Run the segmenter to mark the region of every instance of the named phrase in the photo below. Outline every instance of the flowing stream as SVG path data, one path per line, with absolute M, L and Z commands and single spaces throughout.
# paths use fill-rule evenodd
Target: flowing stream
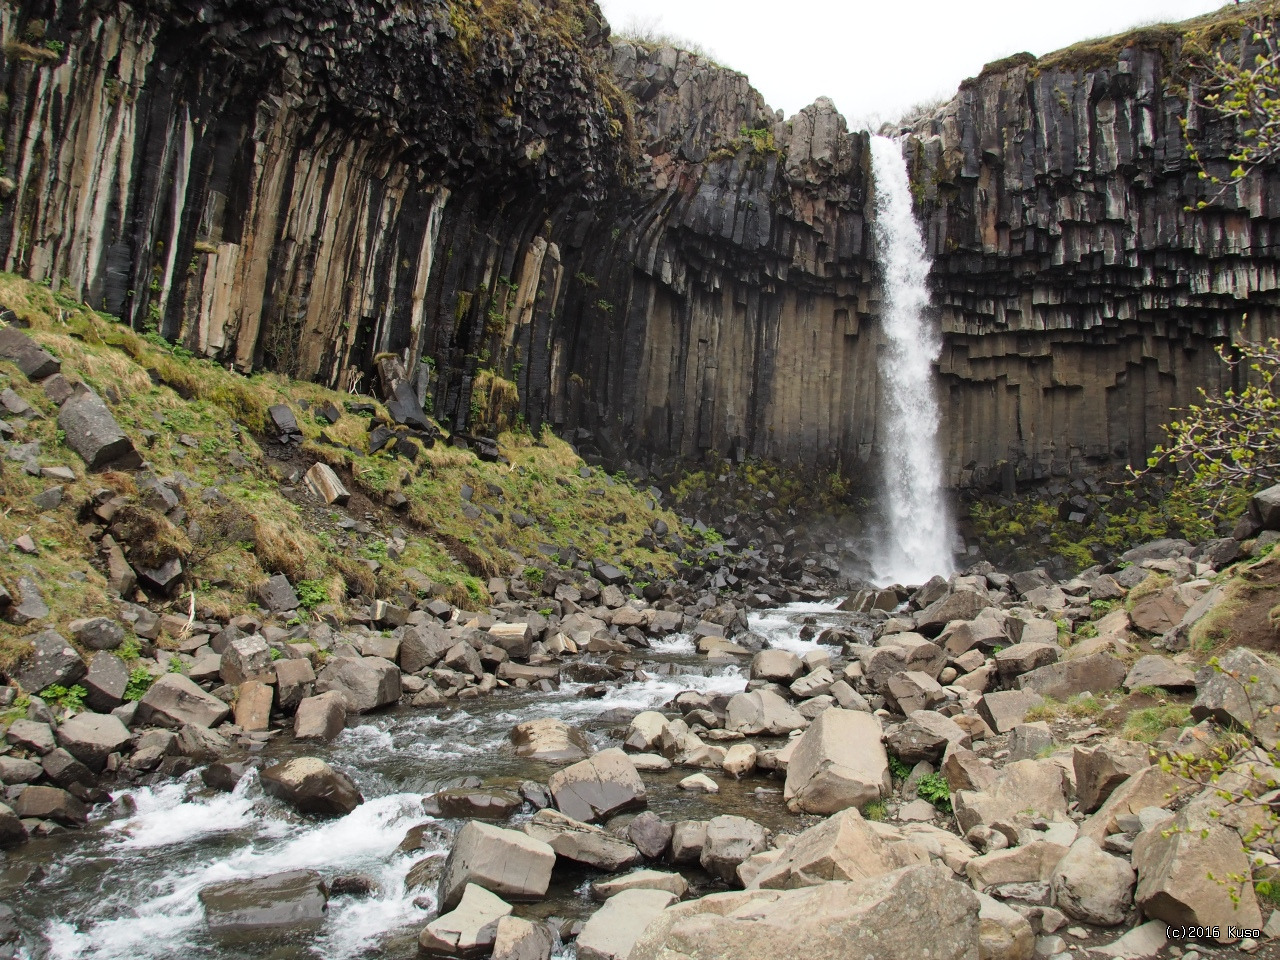
M 929 301 L 927 282 L 930 263 L 914 212 L 907 166 L 898 141 L 873 135 L 871 145 L 875 190 L 875 233 L 883 277 L 882 329 L 887 343 L 878 358 L 881 387 L 880 451 L 883 465 L 884 503 L 887 528 L 874 559 L 877 577 L 884 583 L 920 584 L 935 574 L 948 575 L 952 572 L 951 528 L 946 504 L 938 439 L 940 415 L 932 368 L 941 351 L 941 340 L 925 314 Z
M 660 707 L 685 689 L 732 696 L 746 687 L 745 664 L 710 663 L 695 652 L 690 638 L 677 636 L 637 652 L 647 679 L 613 685 L 602 698 L 585 696 L 586 685 L 566 682 L 555 693 L 505 692 L 438 711 L 403 709 L 363 716 L 329 745 L 293 745 L 286 737 L 265 747 L 265 761 L 303 753 L 322 756 L 354 777 L 367 802 L 338 819 L 302 818 L 262 792 L 255 774 L 247 775 L 232 794 L 208 790 L 197 775 L 116 791 L 116 803 L 96 808 L 87 829 L 32 840 L 0 862 L 0 900 L 15 906 L 31 936 L 26 955 L 36 960 L 127 960 L 173 957 L 248 960 L 254 958 L 341 960 L 416 957 L 416 936 L 434 915 L 435 885 L 406 890 L 406 873 L 420 859 L 446 857 L 455 821 L 439 820 L 420 850 L 404 853 L 398 848 L 410 827 L 434 821 L 423 813 L 422 797 L 470 775 L 489 785 L 515 786 L 527 778 L 544 783 L 555 767 L 514 756 L 507 733 L 517 722 L 551 715 L 582 728 L 597 746 L 615 745 L 633 713 Z M 372 879 L 375 893 L 366 897 L 334 896 L 322 929 L 289 941 L 240 943 L 210 938 L 197 893 L 209 883 L 311 868 L 327 878 L 356 874 Z M 774 828 L 796 829 L 797 821 L 781 804 L 781 781 L 752 778 L 737 782 L 710 770 L 722 791 L 714 797 L 680 791 L 677 785 L 692 769 L 644 774 L 651 809 L 669 821 L 735 812 Z M 800 640 L 802 626 L 852 625 L 859 615 L 836 613 L 832 604 L 801 604 L 752 614 L 750 627 L 770 645 L 802 653 L 820 647 L 813 639 Z M 516 906 L 519 916 L 586 917 L 595 907 L 587 897 L 587 885 L 597 874 L 558 867 L 548 901 Z M 708 887 L 710 879 L 693 871 L 695 889 Z

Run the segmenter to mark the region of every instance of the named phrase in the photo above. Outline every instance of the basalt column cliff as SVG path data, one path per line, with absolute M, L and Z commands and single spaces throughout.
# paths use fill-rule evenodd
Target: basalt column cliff
M 0 255 L 6 268 L 60 284 L 126 320 L 245 371 L 265 365 L 344 387 L 364 387 L 379 353 L 399 353 L 432 413 L 453 429 L 470 429 L 497 377 L 514 383 L 525 420 L 564 429 L 611 460 L 659 463 L 717 453 L 764 456 L 862 475 L 877 445 L 878 268 L 868 220 L 872 188 L 867 135 L 851 132 L 826 100 L 785 121 L 737 74 L 678 51 L 613 40 L 592 2 L 307 2 L 151 0 L 131 4 L 27 2 L 0 5 L 5 103 Z M 1179 33 L 1077 55 L 991 67 L 934 116 L 914 124 L 909 147 L 946 342 L 942 362 L 948 478 L 958 484 L 1040 475 L 1145 452 L 1169 409 L 1221 375 L 1213 350 L 1247 311 L 1254 334 L 1276 326 L 1275 221 L 1280 210 L 1280 177 L 1269 173 L 1196 214 L 1183 209 L 1205 194 L 1182 144 L 1185 58 Z M 1222 131 L 1193 116 L 1218 156 Z

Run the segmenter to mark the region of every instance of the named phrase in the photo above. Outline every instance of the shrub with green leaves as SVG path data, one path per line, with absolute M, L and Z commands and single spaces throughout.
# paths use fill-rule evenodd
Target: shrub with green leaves
M 299 581 L 296 588 L 300 608 L 309 611 L 323 604 L 330 602 L 329 590 L 322 580 L 312 579 Z
M 154 676 L 143 666 L 137 666 L 130 673 L 123 697 L 126 702 L 136 702 L 141 700 L 155 680 Z
M 62 685 L 54 684 L 44 689 L 40 695 L 43 700 L 56 705 L 63 709 L 78 712 L 84 710 L 84 700 L 87 695 L 87 689 L 78 683 L 69 688 Z
M 921 778 L 916 787 L 917 796 L 931 803 L 940 811 L 947 814 L 952 812 L 949 783 L 941 773 L 932 773 Z

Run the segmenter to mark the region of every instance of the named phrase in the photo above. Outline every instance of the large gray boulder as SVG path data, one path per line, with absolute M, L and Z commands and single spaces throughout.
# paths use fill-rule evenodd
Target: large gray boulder
M 12 677 L 28 693 L 39 693 L 52 685 L 70 687 L 86 673 L 87 667 L 80 655 L 65 638 L 51 628 L 25 638 L 32 646 L 31 652 L 23 659 Z
M 1280 672 L 1245 647 L 1236 647 L 1217 657 L 1217 666 L 1205 666 L 1197 676 L 1197 696 L 1191 708 L 1192 718 L 1197 721 L 1211 719 L 1222 725 L 1250 732 L 1269 748 L 1275 747 L 1280 736 L 1280 694 Z
M 1251 868 L 1239 835 L 1233 829 L 1217 824 L 1192 823 L 1180 815 L 1174 821 L 1140 833 L 1133 849 L 1132 862 L 1138 873 L 1136 900 L 1146 917 L 1175 925 L 1217 928 L 1219 943 L 1230 943 L 1240 938 L 1230 934 L 1232 928 L 1260 929 L 1262 916 L 1251 884 L 1230 882 L 1229 877 L 1250 876 Z
M 1051 760 L 1021 760 L 1007 764 L 991 784 L 982 791 L 957 791 L 952 797 L 957 823 L 965 833 L 977 825 L 1029 826 L 1035 820 L 1067 820 L 1067 786 L 1063 769 Z
M 233 639 L 222 653 L 220 676 L 223 683 L 233 687 L 238 687 L 245 682 L 252 681 L 268 684 L 275 681 L 275 671 L 271 655 L 271 649 L 264 638 L 256 634 Z
M 579 960 L 628 960 L 637 941 L 651 922 L 678 897 L 665 890 L 631 889 L 619 893 L 607 901 L 605 905 L 587 920 L 576 940 L 576 953 Z
M 14 326 L 7 324 L 0 327 L 0 358 L 14 363 L 27 379 L 34 381 L 40 381 L 60 372 L 60 361 L 41 347 L 37 342 Z
M 1264 530 L 1280 530 L 1280 484 L 1262 490 L 1253 496 L 1250 502 L 1250 513 Z
M 809 722 L 796 710 L 776 693 L 765 689 L 734 695 L 729 701 L 725 723 L 726 729 L 750 736 L 762 735 L 783 736 L 794 730 L 803 729 Z
M 296 740 L 312 740 L 329 741 L 341 733 L 345 726 L 347 711 L 345 696 L 336 690 L 303 699 L 299 704 L 294 719 L 294 735 Z
M 983 594 L 971 589 L 957 589 L 957 590 L 927 606 L 915 617 L 916 631 L 927 637 L 937 636 L 951 621 L 970 621 L 978 617 L 982 611 L 992 606 L 990 599 Z
M 231 709 L 226 703 L 204 691 L 186 676 L 171 673 L 163 675 L 154 682 L 138 704 L 137 722 L 179 728 L 188 724 L 207 729 L 216 726 L 229 716 Z
M 295 610 L 299 605 L 299 600 L 293 586 L 284 574 L 277 574 L 255 586 L 255 595 L 259 603 L 267 610 L 273 613 Z
M 510 738 L 515 747 L 518 756 L 550 762 L 573 762 L 585 759 L 591 755 L 593 748 L 582 732 L 555 718 L 540 718 L 518 724 L 511 729 Z
M 1076 781 L 1076 791 L 1079 808 L 1086 813 L 1095 812 L 1119 785 L 1151 763 L 1151 748 L 1145 744 L 1115 739 L 1109 739 L 1102 743 L 1086 747 L 1076 746 L 1073 755 L 1073 765 Z
M 951 744 L 967 749 L 971 744 L 971 735 L 952 719 L 937 712 L 923 710 L 912 712 L 904 723 L 897 725 L 887 737 L 888 748 L 904 763 L 914 764 L 922 760 L 937 764 Z
M 99 772 L 103 770 L 110 754 L 125 750 L 132 737 L 130 730 L 116 717 L 110 714 L 80 713 L 63 722 L 57 729 L 57 738 L 60 745 L 92 771 Z
M 750 679 L 758 679 L 788 685 L 802 676 L 805 671 L 804 665 L 797 655 L 789 651 L 774 649 L 769 649 L 756 654 L 750 666 Z
M 1081 922 L 1102 926 L 1116 926 L 1123 922 L 1133 904 L 1133 892 L 1136 875 L 1129 863 L 1119 857 L 1104 852 L 1092 838 L 1080 837 L 1071 847 L 1066 856 L 1059 861 L 1050 881 L 1055 905 L 1070 917 Z
M 85 703 L 91 709 L 100 712 L 109 712 L 122 704 L 129 680 L 130 672 L 121 659 L 111 652 L 101 651 L 94 656 L 84 678 L 80 681 L 86 691 Z
M 784 796 L 790 809 L 810 813 L 831 814 L 850 807 L 862 807 L 889 794 L 891 783 L 887 754 L 881 741 L 882 730 L 879 718 L 868 713 L 832 708 L 823 712 L 796 744 L 787 767 Z
M 198 896 L 204 909 L 207 928 L 215 935 L 252 935 L 256 937 L 271 933 L 286 933 L 316 929 L 324 922 L 327 905 L 327 889 L 321 876 L 313 870 L 297 870 L 265 877 L 232 880 L 207 886 L 201 889 Z
M 728 881 L 735 880 L 737 866 L 767 848 L 769 833 L 764 827 L 752 820 L 740 816 L 722 815 L 711 819 L 707 825 L 705 838 L 699 861 L 705 871 Z
M 556 855 L 551 846 L 541 840 L 520 832 L 478 822 L 467 822 L 458 833 L 440 878 L 439 899 L 441 911 L 450 910 L 459 903 L 468 884 L 476 884 L 509 900 L 537 900 L 546 896 Z
M 832 881 L 858 881 L 874 878 L 908 865 L 894 848 L 883 840 L 874 828 L 851 807 L 804 831 L 787 844 L 780 856 L 767 865 L 747 884 L 748 888 L 777 889 L 791 889 L 810 886 Z
M 404 673 L 415 674 L 425 669 L 435 666 L 455 642 L 437 622 L 433 621 L 412 627 L 406 627 L 399 631 L 400 641 L 398 660 L 400 667 Z
M 522 827 L 527 835 L 550 846 L 557 856 L 603 871 L 614 872 L 636 865 L 643 859 L 639 849 L 631 843 L 598 827 L 575 820 L 555 810 L 543 809 Z
M 491 960 L 550 960 L 554 945 L 551 933 L 546 924 L 533 922 L 512 916 L 506 916 L 499 919 L 496 925 Z
M 977 894 L 967 885 L 948 879 L 932 867 L 916 866 L 861 883 L 833 882 L 796 890 L 756 890 L 716 894 L 669 907 L 650 923 L 630 953 L 630 960 L 689 960 L 696 957 L 731 957 L 735 960 L 811 960 L 828 957 L 866 957 L 881 960 L 974 960 L 978 957 L 979 903 Z
M 1127 666 L 1122 660 L 1104 651 L 1085 656 L 1061 661 L 1035 669 L 1018 677 L 1016 682 L 1019 689 L 1042 696 L 1064 701 L 1079 694 L 1108 692 L 1120 687 L 1127 673 Z
M 142 459 L 101 398 L 84 384 L 77 384 L 74 393 L 63 403 L 58 416 L 58 426 L 64 433 L 67 443 L 84 461 L 88 469 L 95 471 L 110 468 L 122 470 L 138 469 L 142 464 Z
M 575 820 L 589 822 L 606 819 L 615 813 L 645 807 L 647 800 L 645 787 L 633 763 L 620 749 L 611 748 L 553 774 L 548 782 L 548 788 L 558 809 Z
M 490 892 L 474 884 L 468 884 L 455 908 L 431 921 L 419 934 L 419 951 L 424 955 L 457 958 L 481 957 L 491 952 L 496 938 L 498 921 L 512 913 L 512 907 Z
M 260 774 L 260 782 L 265 793 L 288 803 L 301 813 L 345 816 L 363 802 L 363 797 L 350 777 L 334 769 L 322 759 L 311 757 L 301 757 L 265 768 Z
M 349 713 L 364 713 L 397 703 L 401 695 L 401 673 L 396 664 L 378 657 L 338 657 L 329 661 L 321 672 L 316 684 L 316 692 L 336 691 L 344 695 Z

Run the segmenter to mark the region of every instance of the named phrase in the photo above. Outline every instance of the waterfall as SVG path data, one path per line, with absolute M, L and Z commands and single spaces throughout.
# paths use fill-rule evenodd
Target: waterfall
M 898 141 L 873 135 L 871 145 L 875 190 L 875 235 L 883 277 L 882 328 L 886 343 L 878 358 L 882 420 L 876 427 L 882 462 L 886 529 L 880 541 L 874 561 L 877 576 L 885 582 L 921 583 L 937 573 L 946 576 L 952 571 L 951 534 L 938 446 L 940 413 L 931 370 L 941 351 L 941 340 L 924 315 L 929 302 L 927 278 L 930 267 L 919 225 L 915 220 L 907 167 Z

